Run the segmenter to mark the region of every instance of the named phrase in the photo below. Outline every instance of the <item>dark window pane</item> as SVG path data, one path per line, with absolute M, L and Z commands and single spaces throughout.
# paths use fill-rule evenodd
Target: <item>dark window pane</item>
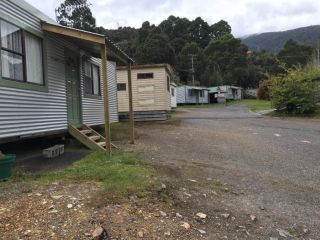
M 92 86 L 93 88 L 92 79 L 89 77 L 85 77 L 84 82 L 84 90 L 86 94 L 91 94 L 93 93 L 93 89 Z
M 137 75 L 137 79 L 153 79 L 154 78 L 154 74 L 152 73 L 138 73 Z
M 118 83 L 117 86 L 117 90 L 120 91 L 126 91 L 126 84 L 124 83 Z
M 1 38 L 2 48 L 6 48 L 18 53 L 22 53 L 22 34 L 20 29 L 4 21 L 1 21 Z
M 1 50 L 1 63 L 2 77 L 16 80 L 23 81 L 23 60 L 22 56 L 8 52 L 4 50 Z

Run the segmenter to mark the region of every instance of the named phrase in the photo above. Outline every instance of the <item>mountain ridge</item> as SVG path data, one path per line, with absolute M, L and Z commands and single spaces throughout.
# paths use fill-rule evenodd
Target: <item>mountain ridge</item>
M 296 41 L 301 44 L 305 44 L 314 46 L 317 46 L 317 42 L 320 41 L 320 25 L 313 25 L 289 30 L 284 31 L 272 32 L 267 32 L 263 33 L 255 34 L 242 38 L 241 37 L 242 42 L 248 46 L 249 50 L 254 51 L 261 51 L 263 50 L 271 52 L 276 52 L 280 51 L 286 42 L 290 39 Z

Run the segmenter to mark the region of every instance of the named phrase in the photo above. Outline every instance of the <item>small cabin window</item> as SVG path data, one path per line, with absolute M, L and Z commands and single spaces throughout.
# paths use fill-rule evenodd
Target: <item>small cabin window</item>
M 170 78 L 171 77 L 167 76 L 167 91 L 170 92 Z
M 42 39 L 31 34 L 19 28 L 14 25 L 3 20 L 0 20 L 1 46 L 1 74 L 2 78 L 9 80 L 14 80 L 20 82 L 24 82 L 42 85 L 44 84 L 43 57 L 43 48 Z
M 152 73 L 137 73 L 137 79 L 153 79 L 154 78 L 154 74 Z
M 99 66 L 96 65 L 88 61 L 85 61 L 84 66 L 84 76 L 85 74 L 84 81 L 84 89 L 85 93 L 91 95 L 95 95 L 99 96 L 101 95 L 100 78 L 100 71 Z
M 198 96 L 203 97 L 204 97 L 204 91 L 202 90 L 200 90 L 200 95 Z
M 171 88 L 171 94 L 174 98 L 175 94 L 175 89 L 173 88 Z
M 117 91 L 126 91 L 126 83 L 118 83 L 117 86 Z

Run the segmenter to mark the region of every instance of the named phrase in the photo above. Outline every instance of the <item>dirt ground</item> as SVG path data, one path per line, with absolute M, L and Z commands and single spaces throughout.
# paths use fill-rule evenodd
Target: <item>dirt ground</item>
M 0 239 L 91 239 L 93 230 L 98 226 L 103 226 L 108 232 L 111 239 L 266 239 L 270 240 L 283 239 L 320 239 L 320 233 L 320 157 L 320 121 L 310 119 L 283 119 L 263 117 L 241 106 L 233 106 L 225 108 L 186 109 L 173 115 L 173 119 L 167 123 L 137 124 L 138 138 L 135 145 L 119 144 L 124 150 L 140 152 L 145 162 L 155 166 L 159 174 L 158 181 L 164 183 L 160 187 L 161 193 L 151 199 L 140 199 L 133 195 L 127 200 L 121 203 L 110 203 L 99 198 L 99 183 L 71 183 L 55 182 L 44 188 L 35 189 L 32 183 L 14 184 L 2 189 L 0 197 Z

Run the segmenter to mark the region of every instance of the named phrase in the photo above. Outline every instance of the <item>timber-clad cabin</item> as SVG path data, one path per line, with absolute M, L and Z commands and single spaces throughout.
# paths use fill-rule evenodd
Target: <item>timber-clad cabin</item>
M 0 143 L 24 138 L 55 134 L 68 131 L 72 127 L 73 131 L 79 132 L 81 138 L 85 141 L 92 141 L 89 145 L 94 143 L 91 130 L 79 128 L 84 125 L 87 127 L 105 124 L 106 136 L 103 143 L 98 143 L 107 151 L 111 150 L 109 122 L 118 122 L 117 86 L 116 69 L 117 62 L 130 66 L 133 61 L 123 52 L 114 45 L 103 35 L 93 33 L 62 26 L 57 23 L 24 1 L 18 0 L 0 0 L 0 31 L 1 35 L 0 44 L 1 48 L 0 101 Z M 130 140 L 133 142 L 133 133 Z
M 132 99 L 134 115 L 134 121 L 159 121 L 168 119 L 171 109 L 171 81 L 173 73 L 173 70 L 169 64 L 150 64 L 148 65 L 134 65 L 131 67 L 132 91 Z M 128 98 L 128 67 L 117 67 L 118 110 L 120 119 L 126 119 L 129 111 Z

